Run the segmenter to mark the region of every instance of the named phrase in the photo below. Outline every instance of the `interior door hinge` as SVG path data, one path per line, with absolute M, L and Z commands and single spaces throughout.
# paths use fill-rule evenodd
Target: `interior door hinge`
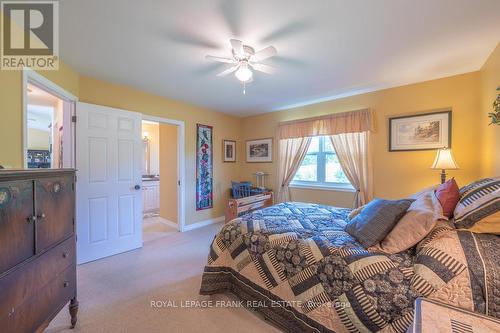
M 178 182 L 178 186 L 182 185 L 181 184 L 180 179 Z
M 77 122 L 77 116 L 75 115 L 73 116 L 72 117 L 72 122 L 75 123 Z

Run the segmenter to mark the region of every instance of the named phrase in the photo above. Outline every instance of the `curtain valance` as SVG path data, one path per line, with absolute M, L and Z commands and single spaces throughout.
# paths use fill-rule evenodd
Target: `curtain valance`
M 336 113 L 324 116 L 290 121 L 280 123 L 278 129 L 278 138 L 283 139 L 300 138 L 307 137 L 333 135 L 347 133 L 359 133 L 373 130 L 373 126 L 372 113 L 371 109 L 364 109 L 355 111 Z

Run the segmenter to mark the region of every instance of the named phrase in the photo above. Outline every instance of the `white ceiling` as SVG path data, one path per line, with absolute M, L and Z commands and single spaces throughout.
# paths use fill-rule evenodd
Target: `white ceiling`
M 248 115 L 277 110 L 374 90 L 478 70 L 500 40 L 500 0 L 313 0 L 168 0 L 66 0 L 60 2 L 60 46 L 62 59 L 84 74 L 124 84 L 153 93 L 236 115 Z M 223 64 L 215 64 L 204 59 L 205 54 L 225 56 L 230 54 L 229 38 L 237 38 L 258 49 L 271 45 L 277 48 L 279 57 L 263 62 L 278 67 L 277 73 L 271 76 L 261 73 L 254 75 L 254 82 L 247 86 L 247 94 L 243 96 L 241 86 L 232 75 L 219 79 L 214 75 L 228 67 Z

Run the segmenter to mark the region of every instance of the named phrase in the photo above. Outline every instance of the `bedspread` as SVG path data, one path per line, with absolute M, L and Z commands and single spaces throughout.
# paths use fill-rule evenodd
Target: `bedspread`
M 500 237 L 492 235 L 479 235 L 457 230 L 442 222 L 415 248 L 398 254 L 390 255 L 369 252 L 344 230 L 350 210 L 319 205 L 292 202 L 280 204 L 247 214 L 225 225 L 215 238 L 210 248 L 207 265 L 203 274 L 200 294 L 206 295 L 227 292 L 233 293 L 245 302 L 246 306 L 256 310 L 288 332 L 405 332 L 413 320 L 413 306 L 415 298 L 422 296 L 438 299 L 452 305 L 500 317 Z

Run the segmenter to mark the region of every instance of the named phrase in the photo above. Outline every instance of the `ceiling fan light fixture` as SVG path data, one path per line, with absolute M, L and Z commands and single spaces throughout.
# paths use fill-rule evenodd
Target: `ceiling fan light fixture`
M 253 72 L 248 68 L 248 64 L 244 63 L 240 65 L 240 67 L 235 73 L 236 78 L 240 81 L 242 82 L 246 82 L 252 79 L 253 76 Z

